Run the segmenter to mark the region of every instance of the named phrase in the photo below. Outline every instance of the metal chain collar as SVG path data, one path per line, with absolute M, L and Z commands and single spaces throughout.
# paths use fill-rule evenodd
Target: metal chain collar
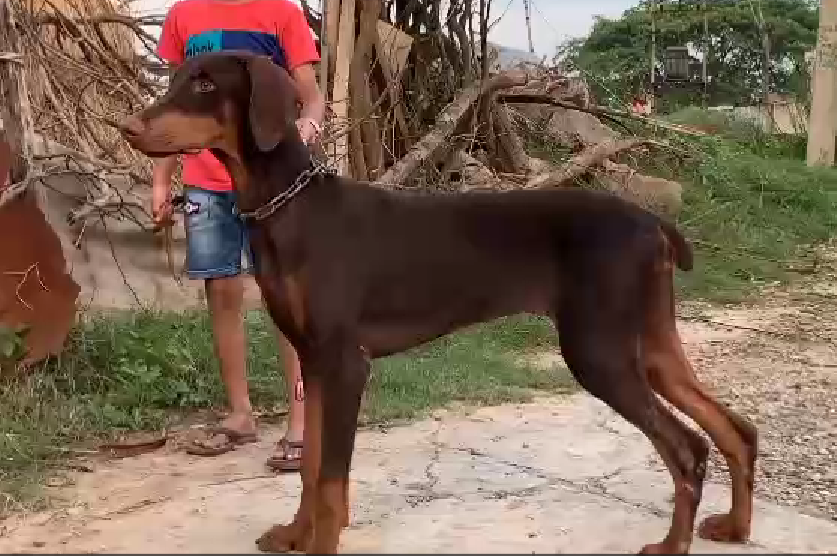
M 262 220 L 268 218 L 289 201 L 310 183 L 311 179 L 318 175 L 336 175 L 336 170 L 318 161 L 312 156 L 310 160 L 310 167 L 299 174 L 291 186 L 274 197 L 269 201 L 260 207 L 252 211 L 240 212 L 239 215 L 242 219 L 249 219 Z

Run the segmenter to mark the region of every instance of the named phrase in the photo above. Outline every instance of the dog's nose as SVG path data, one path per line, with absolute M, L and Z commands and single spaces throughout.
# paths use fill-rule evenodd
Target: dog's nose
M 135 115 L 131 115 L 118 122 L 118 127 L 123 134 L 127 136 L 134 136 L 134 137 L 142 135 L 145 130 L 145 125 L 142 119 Z

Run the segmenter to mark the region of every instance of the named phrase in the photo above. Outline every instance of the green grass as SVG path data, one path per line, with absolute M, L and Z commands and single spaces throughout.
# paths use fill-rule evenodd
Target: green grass
M 731 302 L 746 300 L 758 294 L 760 285 L 777 282 L 785 284 L 798 277 L 790 268 L 807 266 L 813 256 L 813 248 L 834 236 L 837 229 L 837 170 L 830 168 L 808 168 L 804 161 L 805 137 L 769 135 L 747 122 L 733 119 L 717 113 L 692 109 L 672 115 L 671 120 L 681 123 L 711 123 L 721 127 L 717 136 L 702 138 L 668 137 L 680 153 L 689 153 L 688 159 L 676 160 L 677 156 L 656 156 L 653 163 L 646 162 L 656 174 L 677 179 L 684 184 L 684 208 L 678 219 L 680 227 L 696 242 L 696 269 L 690 273 L 680 273 L 678 277 L 684 295 L 715 301 Z
M 64 355 L 18 379 L 6 381 L 0 391 L 0 486 L 0 514 L 44 499 L 38 482 L 66 458 L 68 449 L 94 446 L 96 440 L 128 431 L 154 430 L 175 424 L 199 410 L 222 407 L 224 394 L 212 348 L 207 315 L 200 313 L 182 315 L 135 313 L 89 320 L 74 331 Z M 374 362 L 361 417 L 366 424 L 418 417 L 429 410 L 458 401 L 475 405 L 528 400 L 535 390 L 558 392 L 573 389 L 575 384 L 564 369 L 543 370 L 525 364 L 527 352 L 554 348 L 556 339 L 550 323 L 540 318 L 505 319 L 465 330 L 412 351 Z M 248 313 L 250 385 L 254 404 L 265 409 L 285 405 L 286 398 L 270 325 L 261 311 Z

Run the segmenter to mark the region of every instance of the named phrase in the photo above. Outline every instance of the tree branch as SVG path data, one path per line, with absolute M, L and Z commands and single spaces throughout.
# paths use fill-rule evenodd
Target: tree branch
M 527 183 L 527 187 L 560 187 L 572 184 L 597 167 L 601 165 L 608 159 L 624 151 L 641 146 L 662 145 L 657 141 L 641 138 L 631 138 L 614 141 L 607 141 L 590 146 L 574 157 L 558 170 L 534 177 Z
M 616 110 L 600 106 L 583 107 L 573 103 L 556 99 L 548 94 L 516 92 L 512 94 L 501 93 L 498 94 L 498 101 L 521 104 L 544 104 L 587 113 L 599 116 L 626 118 L 641 122 L 647 125 L 661 128 L 693 136 L 705 136 L 706 134 L 698 130 L 625 111 Z

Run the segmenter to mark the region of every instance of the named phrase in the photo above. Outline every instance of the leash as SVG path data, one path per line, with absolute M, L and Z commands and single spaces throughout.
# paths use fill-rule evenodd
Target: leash
M 182 271 L 179 273 L 176 272 L 174 267 L 172 230 L 173 222 L 162 227 L 164 247 L 165 249 L 168 269 L 173 278 L 178 285 L 182 286 Z M 172 212 L 178 212 L 183 213 L 186 200 L 183 194 L 178 194 L 173 197 L 170 202 L 172 207 Z
M 310 166 L 299 175 L 297 177 L 289 188 L 281 192 L 266 203 L 260 207 L 252 211 L 247 211 L 239 212 L 240 218 L 245 219 L 264 220 L 272 215 L 305 188 L 316 175 L 337 175 L 337 171 L 325 164 L 317 160 L 312 156 L 310 159 Z

